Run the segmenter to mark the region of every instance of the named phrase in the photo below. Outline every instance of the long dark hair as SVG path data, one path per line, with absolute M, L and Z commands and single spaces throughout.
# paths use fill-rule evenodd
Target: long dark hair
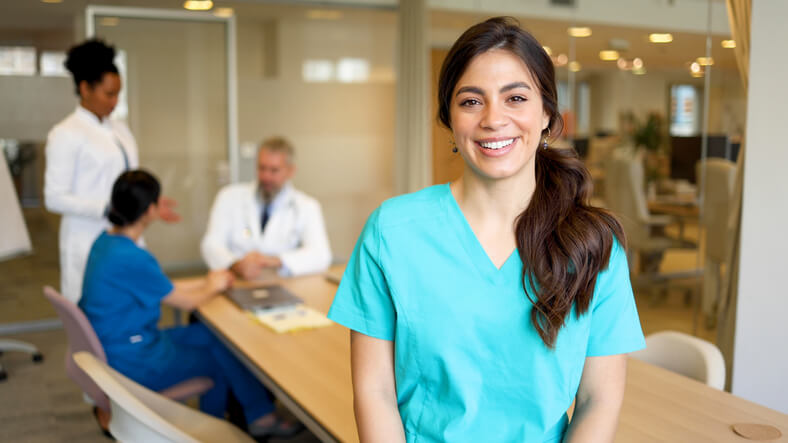
M 88 85 L 92 87 L 101 82 L 104 74 L 109 73 L 118 74 L 118 70 L 114 62 L 115 48 L 98 39 L 90 39 L 69 49 L 65 63 L 65 67 L 72 75 L 75 85 L 77 95 L 80 95 L 79 86 L 82 81 L 86 81 Z
M 523 263 L 522 285 L 532 305 L 531 321 L 544 343 L 551 349 L 574 304 L 578 317 L 589 309 L 598 273 L 606 268 L 609 261 L 614 239 L 625 245 L 623 230 L 617 219 L 605 210 L 590 206 L 592 183 L 589 173 L 573 149 L 537 148 L 535 164 L 536 188 L 528 206 L 517 218 L 514 232 L 520 257 Z M 450 108 L 451 100 L 456 84 L 473 58 L 489 50 L 498 49 L 507 50 L 522 60 L 537 83 L 541 94 L 544 110 L 550 117 L 548 127 L 541 133 L 545 139 L 551 134 L 560 134 L 564 123 L 558 110 L 554 67 L 550 58 L 535 38 L 510 17 L 496 17 L 475 25 L 464 32 L 451 48 L 441 68 L 438 88 L 439 120 L 451 130 Z
M 147 211 L 150 206 L 158 201 L 160 194 L 160 184 L 154 176 L 145 170 L 138 169 L 123 172 L 116 180 L 113 186 L 109 213 L 108 218 L 113 225 L 121 227 L 133 224 Z

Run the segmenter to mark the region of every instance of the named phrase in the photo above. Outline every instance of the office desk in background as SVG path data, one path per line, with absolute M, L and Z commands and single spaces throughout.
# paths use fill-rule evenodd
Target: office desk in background
M 348 329 L 338 325 L 287 334 L 276 334 L 263 326 L 224 297 L 217 297 L 198 309 L 200 317 L 291 411 L 322 441 L 358 442 L 353 411 Z M 731 431 L 731 425 L 738 423 L 755 423 L 776 426 L 784 436 L 771 442 L 788 442 L 788 416 L 665 370 L 634 359 L 629 360 L 626 393 L 615 443 L 682 442 L 703 443 L 748 442 Z M 304 299 L 307 305 L 321 312 L 327 312 L 337 287 L 320 274 L 284 280 L 280 283 Z M 341 268 L 332 268 L 333 273 L 339 272 Z

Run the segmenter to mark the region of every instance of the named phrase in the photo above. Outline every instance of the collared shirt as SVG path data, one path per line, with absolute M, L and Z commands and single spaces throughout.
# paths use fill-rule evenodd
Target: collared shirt
M 207 229 L 201 244 L 202 255 L 210 269 L 226 269 L 252 251 L 279 257 L 283 264 L 278 273 L 285 275 L 298 275 L 324 271 L 331 262 L 331 252 L 320 205 L 316 200 L 297 190 L 288 182 L 271 202 L 270 215 L 265 231 L 261 231 L 260 220 L 264 204 L 256 181 L 225 186 L 218 193 L 213 205 Z

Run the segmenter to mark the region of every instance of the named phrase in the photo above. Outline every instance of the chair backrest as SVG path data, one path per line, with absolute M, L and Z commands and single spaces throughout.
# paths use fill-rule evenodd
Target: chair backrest
M 724 389 L 725 379 L 725 364 L 721 351 L 713 344 L 705 340 L 677 331 L 662 331 L 649 335 L 646 339 L 646 348 L 630 355 L 635 358 L 692 378 L 720 390 Z
M 636 249 L 641 244 L 645 243 L 649 237 L 650 231 L 648 224 L 649 214 L 644 189 L 644 176 L 642 152 L 636 152 L 631 148 L 615 148 L 606 162 L 605 185 L 605 196 L 608 201 L 608 206 L 620 219 L 629 243 Z
M 706 232 L 706 256 L 717 263 L 723 262 L 725 258 L 726 247 L 728 242 L 728 224 L 730 219 L 736 172 L 736 164 L 730 161 L 720 158 L 709 158 L 696 163 L 697 177 L 701 177 L 705 167 L 705 180 L 701 222 Z
M 248 443 L 254 441 L 237 428 L 225 421 L 212 417 L 171 400 L 140 385 L 122 375 L 89 353 L 83 351 L 75 354 L 74 359 L 77 365 L 95 381 L 109 396 L 112 406 L 112 418 L 110 422 L 110 432 L 120 441 L 143 441 L 152 443 L 165 442 L 178 442 L 188 443 L 204 441 L 221 441 L 231 443 Z
M 91 398 L 97 407 L 109 412 L 109 400 L 102 390 L 94 383 L 92 379 L 77 366 L 72 357 L 75 352 L 86 351 L 94 355 L 102 361 L 106 363 L 106 357 L 102 346 L 89 321 L 79 307 L 51 287 L 45 286 L 43 290 L 45 296 L 54 306 L 64 326 L 68 340 L 68 348 L 65 358 L 65 367 L 67 375 Z

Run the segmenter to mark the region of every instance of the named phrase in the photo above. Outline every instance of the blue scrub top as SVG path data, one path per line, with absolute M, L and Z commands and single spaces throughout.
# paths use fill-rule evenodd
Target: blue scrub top
M 470 227 L 446 183 L 385 201 L 369 218 L 352 255 L 328 315 L 333 320 L 353 330 L 375 338 L 395 341 L 395 374 L 399 409 L 408 441 L 450 441 L 559 442 L 567 425 L 566 413 L 576 394 L 586 357 L 626 353 L 643 348 L 645 344 L 633 296 L 625 253 L 616 241 L 608 268 L 599 274 L 590 310 L 578 319 L 574 308 L 559 333 L 554 350 L 547 348 L 532 325 L 530 317 L 532 307 L 521 285 L 522 263 L 516 250 L 499 269 L 492 263 Z
M 128 237 L 103 232 L 93 244 L 88 258 L 83 284 L 83 292 L 79 305 L 93 327 L 105 351 L 109 364 L 133 379 L 144 379 L 153 375 L 146 372 L 154 370 L 157 363 L 164 363 L 175 356 L 174 346 L 158 329 L 161 300 L 173 290 L 173 284 L 163 272 L 153 255 L 141 248 Z

